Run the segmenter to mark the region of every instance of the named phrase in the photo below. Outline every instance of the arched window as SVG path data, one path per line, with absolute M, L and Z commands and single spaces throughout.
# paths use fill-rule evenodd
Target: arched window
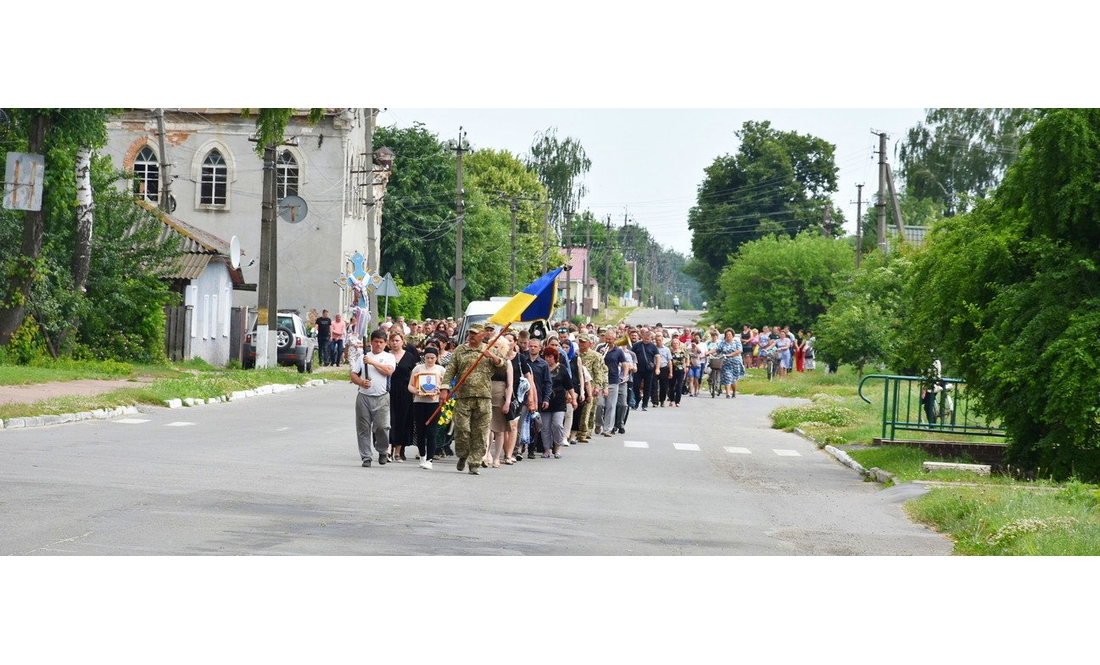
M 204 161 L 202 167 L 200 189 L 200 204 L 222 206 L 227 204 L 227 166 L 225 160 L 219 151 L 215 149 L 210 152 Z
M 159 162 L 156 155 L 149 146 L 145 146 L 137 155 L 133 163 L 134 181 L 133 185 L 135 197 L 152 202 L 158 202 L 159 184 Z
M 277 161 L 276 170 L 276 195 L 278 199 L 282 199 L 288 196 L 297 195 L 299 186 L 299 169 L 298 164 L 294 157 L 289 150 L 284 150 Z

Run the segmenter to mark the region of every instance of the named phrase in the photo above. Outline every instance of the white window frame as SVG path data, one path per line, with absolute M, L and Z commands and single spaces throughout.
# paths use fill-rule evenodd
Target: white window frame
M 134 195 L 142 200 L 154 203 L 159 203 L 160 177 L 160 160 L 152 146 L 146 144 L 138 152 L 132 165 L 135 189 L 138 182 L 145 184 L 143 191 L 132 191 Z M 150 181 L 154 184 L 157 194 L 149 195 L 148 190 Z M 151 160 L 147 157 L 142 155 L 151 155 Z M 150 178 L 151 173 L 154 177 Z
M 235 160 L 232 153 L 226 145 L 220 141 L 213 140 L 205 143 L 195 152 L 191 165 L 192 181 L 195 185 L 194 194 L 194 201 L 195 209 L 201 211 L 230 211 L 232 206 L 233 186 L 235 182 L 236 169 Z M 225 203 L 221 204 L 203 203 L 202 194 L 202 178 L 203 168 L 210 154 L 215 150 L 219 153 L 224 162 L 226 170 L 226 180 Z

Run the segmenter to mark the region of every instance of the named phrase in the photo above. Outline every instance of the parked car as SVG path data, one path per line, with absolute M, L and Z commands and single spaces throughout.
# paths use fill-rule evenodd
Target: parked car
M 318 344 L 317 339 L 307 334 L 304 322 L 295 312 L 280 312 L 277 317 L 276 341 L 277 345 L 277 361 L 279 365 L 295 365 L 300 373 L 313 372 L 314 353 Z M 256 327 L 245 337 L 245 350 L 242 366 L 246 369 L 252 369 L 256 363 Z

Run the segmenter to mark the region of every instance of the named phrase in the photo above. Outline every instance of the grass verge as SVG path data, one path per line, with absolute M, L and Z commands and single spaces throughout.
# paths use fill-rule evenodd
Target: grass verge
M 985 486 L 971 487 L 939 487 L 906 505 L 906 512 L 916 520 L 951 535 L 955 543 L 955 553 L 966 555 L 1039 555 L 1046 556 L 1095 555 L 1100 553 L 1100 496 L 1096 487 L 1071 481 L 1055 492 L 1041 491 L 1037 488 Z
M 870 446 L 872 439 L 881 435 L 881 405 L 867 405 L 858 396 L 858 375 L 843 367 L 838 374 L 794 373 L 781 380 L 768 381 L 762 370 L 749 370 L 749 376 L 738 386 L 741 392 L 810 399 L 810 404 L 777 409 L 772 415 L 775 428 L 788 430 L 802 429 L 821 446 L 834 444 L 865 468 L 878 468 L 893 474 L 897 482 L 932 479 L 938 483 L 929 493 L 906 504 L 905 510 L 913 519 L 953 538 L 957 555 L 1036 555 L 1055 556 L 1100 554 L 1100 488 L 1075 481 L 1062 484 L 1047 480 L 1024 482 L 1005 476 L 984 477 L 962 471 L 937 471 L 932 475 L 923 471 L 924 461 L 970 462 L 974 460 L 939 458 L 911 446 Z
M 166 400 L 178 398 L 199 398 L 206 399 L 271 384 L 303 384 L 319 375 L 299 374 L 294 368 L 274 368 L 259 370 L 238 370 L 214 368 L 204 363 L 191 362 L 179 365 L 128 367 L 126 374 L 107 373 L 93 364 L 87 368 L 0 366 L 0 381 L 9 385 L 18 385 L 80 379 L 130 379 L 134 382 L 132 386 L 92 396 L 65 396 L 25 403 L 0 404 L 0 419 L 79 412 L 144 404 L 162 406 Z

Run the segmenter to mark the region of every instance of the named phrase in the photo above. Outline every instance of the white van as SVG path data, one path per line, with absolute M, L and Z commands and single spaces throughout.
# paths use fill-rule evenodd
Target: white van
M 465 342 L 466 333 L 471 323 L 479 323 L 483 324 L 500 310 L 512 298 L 508 297 L 492 297 L 487 301 L 471 301 L 467 307 L 456 334 L 456 338 L 460 344 Z M 530 328 L 530 323 L 515 323 L 510 326 L 510 330 L 518 331 Z

